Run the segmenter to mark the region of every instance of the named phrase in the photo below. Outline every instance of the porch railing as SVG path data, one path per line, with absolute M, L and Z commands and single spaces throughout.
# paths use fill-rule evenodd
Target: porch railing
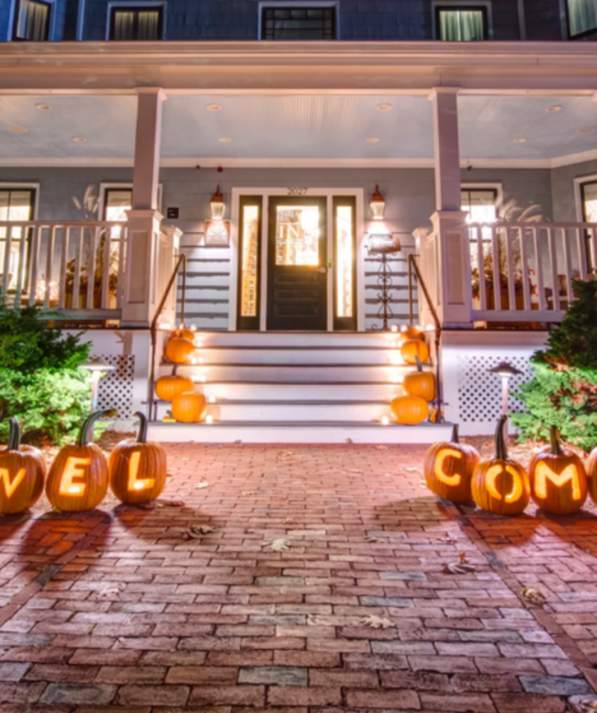
M 472 302 L 471 321 L 514 322 L 556 322 L 561 320 L 566 309 L 573 299 L 573 280 L 586 279 L 597 267 L 597 224 L 579 223 L 511 223 L 497 222 L 492 224 L 475 223 L 468 225 L 470 248 Z
M 121 222 L 91 221 L 12 221 L 0 223 L 0 297 L 5 303 L 17 305 L 37 305 L 55 313 L 52 317 L 65 319 L 74 318 L 85 320 L 118 318 L 120 314 L 123 264 L 125 257 L 127 225 Z

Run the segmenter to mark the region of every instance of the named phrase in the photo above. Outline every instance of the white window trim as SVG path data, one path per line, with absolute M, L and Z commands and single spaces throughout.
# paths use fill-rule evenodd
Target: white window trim
M 110 42 L 110 32 L 112 11 L 121 7 L 148 8 L 161 8 L 162 12 L 162 33 L 159 40 L 164 40 L 167 36 L 167 12 L 166 14 L 167 2 L 164 0 L 130 0 L 130 2 L 125 0 L 113 0 L 107 4 L 107 11 L 105 31 L 105 40 Z
M 48 30 L 48 42 L 58 39 L 56 35 L 57 29 L 57 13 L 56 0 L 44 0 L 42 1 L 52 6 L 50 10 L 50 22 Z M 8 15 L 8 23 L 6 35 L 6 41 L 14 41 L 14 33 L 17 8 L 19 4 L 19 0 L 12 0 Z
M 106 200 L 106 193 L 110 190 L 119 190 L 121 189 L 133 191 L 133 182 L 120 182 L 101 182 L 99 185 L 98 208 L 98 220 L 104 220 L 104 212 Z M 158 211 L 161 213 L 163 188 L 163 184 L 159 182 L 158 189 Z
M 35 190 L 34 196 L 33 215 L 32 220 L 37 220 L 39 207 L 40 183 L 38 182 L 21 182 L 17 181 L 13 182 L 9 181 L 0 182 L 0 190 L 13 189 L 17 190 L 22 189 Z
M 486 11 L 487 25 L 487 37 L 489 41 L 494 38 L 493 23 L 492 4 L 490 0 L 432 0 L 431 6 L 432 24 L 432 38 L 440 41 L 436 18 L 438 7 L 447 9 L 452 6 L 456 9 L 468 7 L 484 7 Z
M 496 190 L 496 214 L 498 221 L 501 217 L 501 212 L 504 200 L 503 185 L 501 182 L 461 182 L 461 190 Z
M 584 222 L 583 215 L 582 190 L 582 185 L 586 183 L 593 183 L 597 182 L 597 174 L 590 174 L 588 175 L 579 176 L 574 178 L 574 191 L 575 209 L 577 220 L 577 222 Z
M 333 7 L 335 10 L 336 32 L 336 40 L 340 40 L 341 36 L 340 17 L 340 9 L 338 0 L 315 0 L 311 1 L 305 0 L 300 0 L 296 1 L 290 0 L 263 0 L 258 3 L 257 34 L 258 40 L 263 40 L 262 33 L 262 21 L 263 9 L 268 8 L 301 7 L 311 7 L 320 8 Z

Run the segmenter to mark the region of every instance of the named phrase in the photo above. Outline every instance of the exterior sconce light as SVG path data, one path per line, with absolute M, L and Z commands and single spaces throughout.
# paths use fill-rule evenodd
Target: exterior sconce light
M 205 245 L 218 246 L 227 246 L 229 243 L 229 237 L 228 222 L 224 218 L 226 206 L 219 184 L 210 199 L 210 219 L 206 221 L 205 234 Z
M 371 195 L 370 206 L 371 211 L 373 220 L 383 220 L 385 212 L 385 200 L 379 189 L 379 187 L 376 183 L 375 189 Z
M 210 210 L 211 220 L 216 221 L 223 220 L 225 212 L 225 204 L 223 195 L 221 192 L 219 184 L 218 184 L 215 191 L 212 195 L 210 201 Z

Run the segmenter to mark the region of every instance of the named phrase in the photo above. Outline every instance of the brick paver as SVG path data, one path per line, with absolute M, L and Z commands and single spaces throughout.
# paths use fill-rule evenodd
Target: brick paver
M 170 474 L 166 491 L 155 509 L 126 508 L 109 497 L 97 512 L 72 516 L 48 513 L 47 502 L 39 503 L 31 517 L 0 522 L 0 713 L 25 711 L 167 713 L 183 709 L 215 713 L 237 713 L 267 709 L 280 713 L 399 712 L 564 713 L 568 696 L 592 694 L 597 682 L 597 532 L 595 507 L 578 517 L 548 518 L 531 511 L 523 518 L 505 519 L 436 501 L 421 483 L 422 447 L 348 446 L 176 446 L 168 447 Z M 462 552 L 476 570 L 465 574 L 444 573 L 445 564 L 457 561 Z M 528 586 L 545 596 L 543 607 L 527 601 L 520 591 Z M 205 528 L 203 536 L 186 538 L 190 526 Z

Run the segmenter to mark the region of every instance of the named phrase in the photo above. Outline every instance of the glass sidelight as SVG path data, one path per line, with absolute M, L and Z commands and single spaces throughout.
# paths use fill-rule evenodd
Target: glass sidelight
M 334 330 L 356 330 L 356 288 L 355 271 L 356 255 L 355 251 L 356 213 L 355 199 L 351 197 L 334 197 L 333 203 L 334 259 Z
M 239 248 L 239 278 L 237 328 L 243 330 L 259 330 L 259 289 L 260 271 L 259 266 L 262 217 L 262 196 L 241 196 L 240 201 Z

